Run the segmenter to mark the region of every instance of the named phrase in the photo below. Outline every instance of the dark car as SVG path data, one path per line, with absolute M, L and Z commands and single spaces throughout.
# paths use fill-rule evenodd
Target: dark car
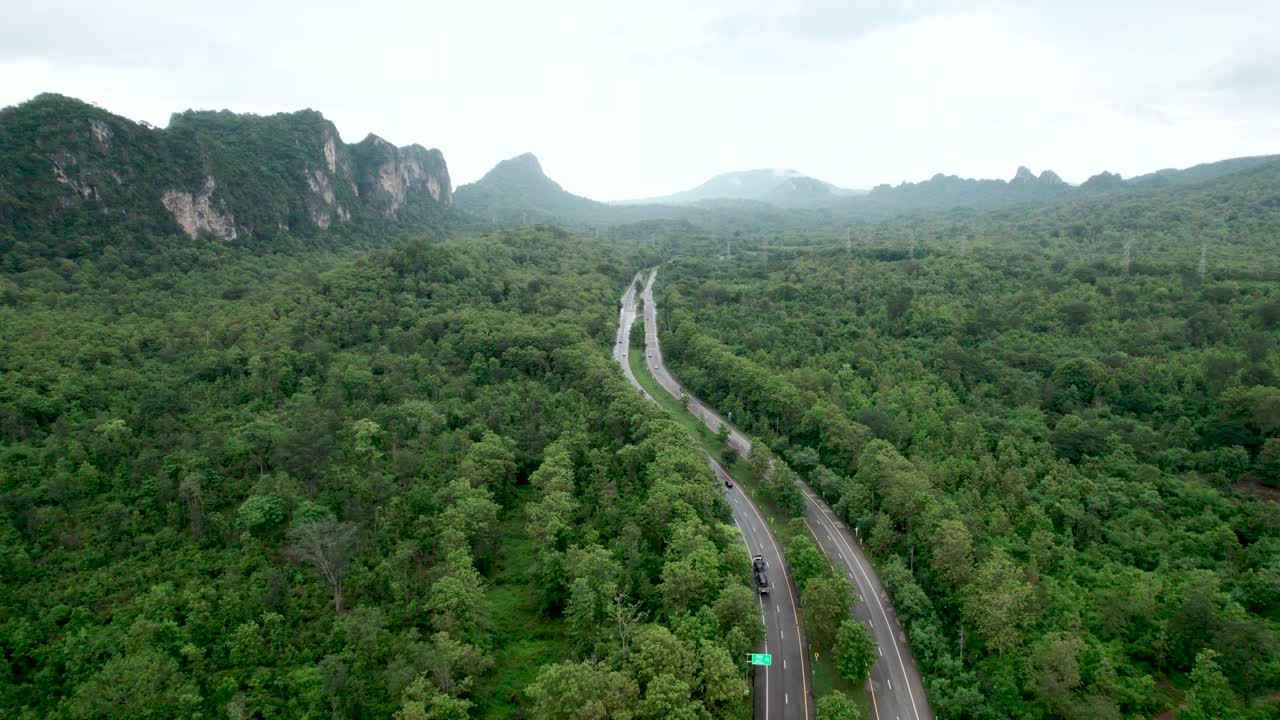
M 767 594 L 769 590 L 769 582 L 767 577 L 765 561 L 761 555 L 754 555 L 752 559 L 753 563 L 754 575 L 758 591 L 762 594 Z

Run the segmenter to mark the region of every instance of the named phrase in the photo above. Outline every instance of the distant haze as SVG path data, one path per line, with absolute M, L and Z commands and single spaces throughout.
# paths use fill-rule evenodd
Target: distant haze
M 695 187 L 714 175 L 744 168 L 788 167 L 847 189 L 922 180 L 938 173 L 1010 179 L 1018 165 L 1052 170 L 1074 184 L 1103 169 L 1133 175 L 1230 157 L 1280 152 L 1280 3 L 1269 0 L 1188 4 L 1137 0 L 1129 2 L 970 2 L 938 0 L 907 2 L 732 0 L 621 3 L 581 0 L 542 2 L 343 3 L 131 1 L 116 3 L 0 0 L 0 105 L 12 105 L 47 90 L 94 101 L 111 111 L 164 126 L 170 113 L 192 107 L 266 113 L 312 106 L 334 121 L 349 143 L 372 131 L 399 145 L 418 143 L 443 150 L 456 185 L 476 180 L 498 161 L 529 150 L 568 191 L 601 200 L 660 196 Z

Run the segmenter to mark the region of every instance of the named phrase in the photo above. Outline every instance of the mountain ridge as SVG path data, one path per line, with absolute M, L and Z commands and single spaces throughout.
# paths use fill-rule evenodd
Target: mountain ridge
M 925 181 L 878 185 L 864 195 L 834 196 L 824 182 L 792 171 L 768 169 L 751 171 L 754 180 L 770 175 L 764 199 L 714 197 L 669 205 L 636 201 L 604 203 L 569 193 L 544 173 L 536 157 L 527 153 L 502 161 L 477 182 L 458 187 L 457 206 L 497 225 L 551 222 L 592 226 L 665 220 L 691 222 L 705 227 L 730 228 L 747 221 L 785 227 L 881 219 L 904 213 L 945 211 L 952 209 L 992 209 L 1025 204 L 1049 204 L 1089 198 L 1194 186 L 1280 160 L 1280 156 L 1254 156 L 1207 163 L 1180 170 L 1164 170 L 1126 180 L 1118 174 L 1104 170 L 1078 185 L 1069 184 L 1050 168 L 1037 173 L 1021 165 L 1010 179 L 973 179 L 939 173 Z M 820 201 L 807 203 L 779 202 L 769 191 L 783 184 L 782 192 L 806 193 Z M 715 176 L 722 181 L 744 180 L 740 172 Z
M 165 129 L 139 123 L 76 99 L 47 92 L 19 105 L 0 109 L 0 227 L 24 234 L 74 227 L 92 233 L 120 226 L 155 233 L 178 232 L 228 243 L 289 233 L 311 234 L 345 225 L 434 225 L 452 206 L 452 185 L 443 153 L 414 144 L 399 148 L 373 134 L 354 144 L 343 142 L 334 124 L 312 109 L 262 116 L 225 111 L 187 111 L 174 113 Z
M 788 168 L 759 168 L 750 170 L 726 172 L 716 175 L 694 188 L 664 196 L 618 201 L 614 205 L 681 205 L 713 200 L 751 200 L 765 202 L 784 208 L 808 208 L 830 204 L 834 198 L 864 194 L 865 191 L 846 189 Z

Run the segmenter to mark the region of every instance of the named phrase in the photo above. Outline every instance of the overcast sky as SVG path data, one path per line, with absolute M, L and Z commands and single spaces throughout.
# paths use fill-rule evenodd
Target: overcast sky
M 0 105 L 12 105 L 47 90 L 80 97 L 123 115 L 163 126 L 172 111 L 193 108 L 265 113 L 311 107 L 333 120 L 348 143 L 373 132 L 395 143 L 442 148 L 456 185 L 475 180 L 497 161 L 526 151 L 537 154 L 548 174 L 571 191 L 604 200 L 664 194 L 693 186 L 721 171 L 784 166 L 851 188 L 926 179 L 935 173 L 1010 178 L 1018 165 L 1054 170 L 1074 183 L 1104 169 L 1130 175 L 1237 156 L 1280 152 L 1280 1 L 1074 0 L 863 2 L 856 0 L 633 0 L 625 3 L 600 0 L 287 2 L 226 0 L 106 1 L 0 0 Z

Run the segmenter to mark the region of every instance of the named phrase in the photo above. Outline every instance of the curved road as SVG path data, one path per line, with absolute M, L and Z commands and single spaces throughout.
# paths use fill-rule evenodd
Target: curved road
M 858 542 L 819 496 L 802 483 L 802 489 L 806 499 L 806 522 L 817 543 L 835 567 L 855 584 L 862 599 L 854 607 L 854 616 L 866 625 L 877 644 L 881 658 L 871 669 L 868 679 L 873 717 L 877 720 L 932 720 L 933 716 L 926 697 L 922 681 L 904 633 L 882 585 Z M 657 269 L 650 273 L 643 293 L 646 333 L 646 363 L 659 384 L 674 397 L 689 396 L 688 408 L 705 423 L 712 432 L 718 432 L 722 422 L 730 429 L 730 443 L 743 458 L 749 454 L 751 442 L 748 437 L 678 383 L 663 362 L 657 335 L 656 306 L 652 291 Z
M 618 329 L 613 350 L 613 357 L 622 367 L 624 374 L 632 385 L 636 387 L 645 398 L 652 399 L 637 380 L 633 372 L 628 359 L 630 333 L 636 317 L 636 288 L 641 280 L 643 271 L 638 271 L 622 297 L 619 313 Z
M 754 717 L 769 720 L 814 720 L 814 710 L 809 691 L 810 675 L 808 665 L 807 646 L 798 616 L 798 596 L 778 544 L 767 523 L 741 488 L 735 482 L 733 488 L 725 488 L 725 495 L 749 555 L 762 555 L 766 563 L 771 586 L 768 594 L 755 595 L 766 630 L 765 640 L 759 652 L 772 654 L 772 666 L 754 668 Z M 632 325 L 636 319 L 635 287 L 642 275 L 638 273 L 621 299 L 618 331 L 613 352 L 614 359 L 620 363 L 627 378 L 646 398 L 653 399 L 640 385 L 629 365 L 629 339 Z M 732 476 L 708 454 L 708 460 L 721 487 Z M 656 337 L 653 324 L 646 311 L 646 337 Z M 651 286 L 656 271 L 652 271 L 648 281 Z

